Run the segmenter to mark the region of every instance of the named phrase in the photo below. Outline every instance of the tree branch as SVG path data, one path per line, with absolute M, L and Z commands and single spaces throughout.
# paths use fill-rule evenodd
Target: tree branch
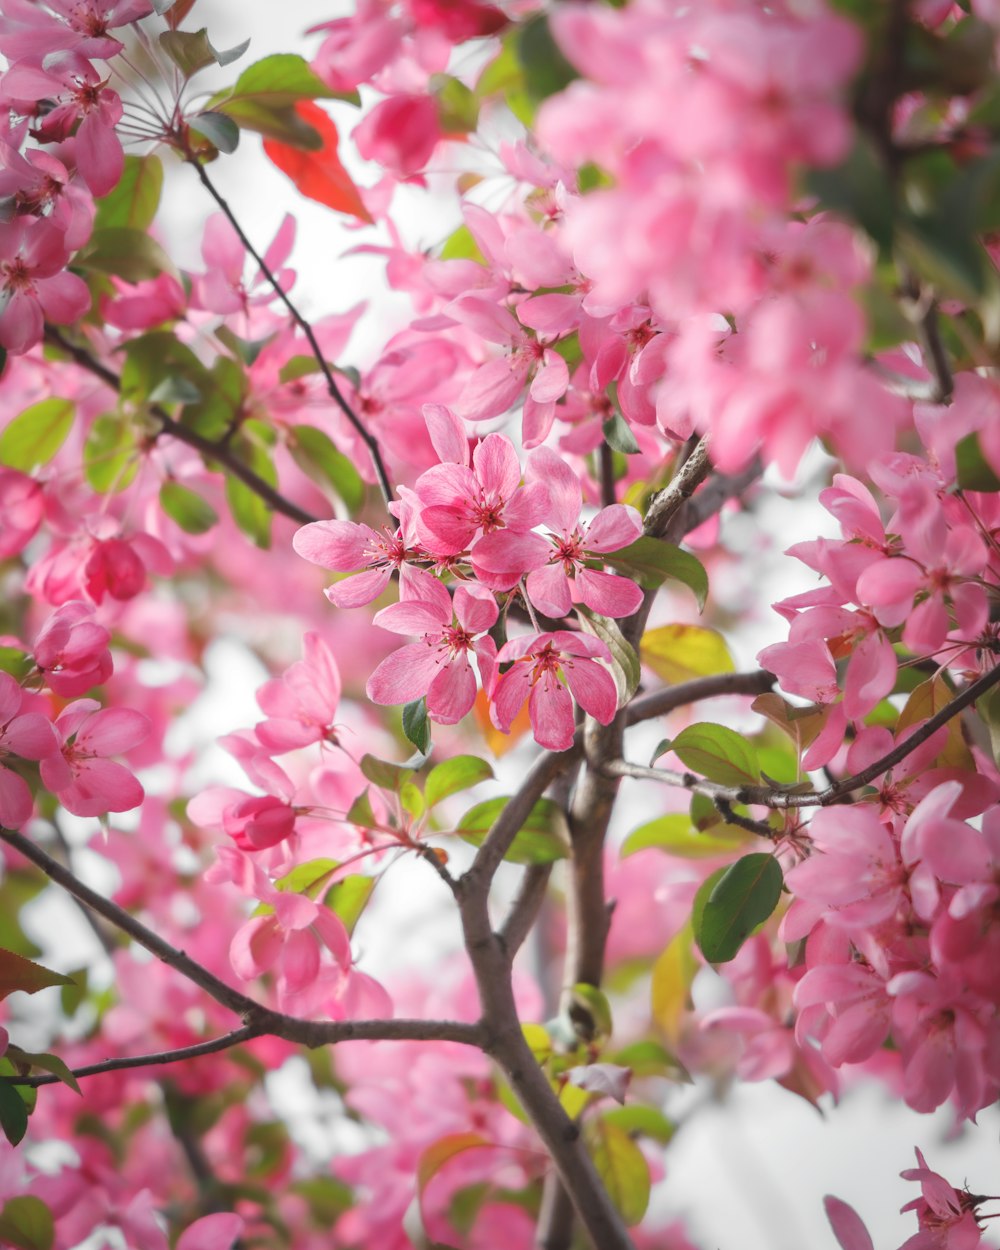
M 691 497 L 698 486 L 704 481 L 711 469 L 708 453 L 709 438 L 706 434 L 693 448 L 668 485 L 653 498 L 647 510 L 644 522 L 644 534 L 653 537 L 662 537 L 675 516 Z
M 943 726 L 994 686 L 1000 683 L 1000 664 L 970 685 L 921 726 L 891 750 L 864 769 L 838 781 L 821 791 L 803 794 L 761 786 L 732 787 L 713 782 L 690 773 L 633 764 L 621 759 L 608 760 L 602 767 L 609 777 L 655 780 L 709 796 L 716 804 L 742 803 L 783 810 L 820 806 L 824 807 L 839 802 L 847 795 L 876 779 L 905 758 Z
M 529 864 L 522 876 L 517 894 L 499 931 L 499 936 L 508 955 L 513 958 L 523 944 L 534 924 L 546 893 L 552 868 L 551 864 Z
M 634 700 L 626 709 L 626 723 L 631 725 L 665 714 L 699 701 L 725 695 L 758 695 L 771 690 L 776 680 L 775 676 L 763 670 L 741 673 L 725 673 L 699 678 L 653 691 Z
M 228 203 L 214 185 L 202 164 L 192 156 L 187 161 L 195 170 L 202 184 L 227 218 L 248 253 L 254 260 L 295 323 L 303 333 L 324 378 L 329 394 L 367 447 L 384 500 L 387 505 L 393 499 L 393 492 L 376 438 L 367 429 L 343 394 L 327 361 L 311 325 L 299 311 L 245 233 Z
M 226 470 L 241 481 L 275 511 L 301 524 L 307 524 L 318 519 L 288 499 L 241 461 L 223 444 L 215 443 L 175 420 L 161 406 L 155 405 L 149 408 L 150 413 L 160 424 L 162 433 L 197 450 L 205 457 L 224 465 Z M 54 327 L 46 325 L 45 339 L 71 356 L 76 363 L 101 380 L 115 392 L 121 391 L 120 377 L 83 347 L 73 343 Z

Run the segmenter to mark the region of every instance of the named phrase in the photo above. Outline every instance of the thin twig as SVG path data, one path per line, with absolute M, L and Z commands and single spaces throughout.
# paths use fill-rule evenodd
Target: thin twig
M 241 461 L 224 445 L 212 441 L 174 419 L 160 406 L 154 405 L 147 410 L 160 424 L 162 433 L 197 450 L 207 459 L 213 460 L 222 465 L 275 511 L 301 524 L 313 523 L 317 518 L 288 499 Z M 121 391 L 121 381 L 118 375 L 95 357 L 86 349 L 72 342 L 53 326 L 46 326 L 45 339 L 71 356 L 76 363 L 101 380 L 114 391 Z
M 517 894 L 499 931 L 499 936 L 509 957 L 514 958 L 533 926 L 546 893 L 552 865 L 547 863 L 528 865 L 522 877 Z
M 720 674 L 699 678 L 653 691 L 637 698 L 628 706 L 625 713 L 627 725 L 632 725 L 662 715 L 703 700 L 726 695 L 758 695 L 771 690 L 776 680 L 774 675 L 762 670 L 748 672 Z
M 694 447 L 667 486 L 653 498 L 647 510 L 644 522 L 644 534 L 653 537 L 663 537 L 671 521 L 707 476 L 711 469 L 708 453 L 709 440 L 706 434 Z
M 229 221 L 247 252 L 254 260 L 295 323 L 304 334 L 325 381 L 329 394 L 367 447 L 384 500 L 387 505 L 392 500 L 393 492 L 377 441 L 357 415 L 343 394 L 326 359 L 312 326 L 300 312 L 245 233 L 232 209 L 210 179 L 204 167 L 197 159 L 192 157 L 187 161 L 195 170 L 202 184 Z

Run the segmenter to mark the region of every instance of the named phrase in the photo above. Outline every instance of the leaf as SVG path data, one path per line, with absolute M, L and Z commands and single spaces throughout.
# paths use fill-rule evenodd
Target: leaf
M 42 1052 L 27 1052 L 12 1044 L 7 1047 L 6 1056 L 15 1066 L 25 1065 L 56 1076 L 60 1082 L 66 1085 L 82 1097 L 82 1091 L 74 1074 L 65 1062 L 54 1054 Z
M 682 858 L 713 857 L 739 850 L 747 838 L 734 828 L 716 836 L 710 836 L 698 830 L 686 813 L 659 817 L 636 828 L 625 838 L 620 851 L 621 858 L 625 858 L 645 849 L 656 848 L 670 855 Z
M 956 478 L 958 489 L 992 493 L 1000 491 L 1000 479 L 992 466 L 983 455 L 978 434 L 973 432 L 960 439 L 955 448 L 956 470 Z
M 194 491 L 175 481 L 166 481 L 161 487 L 159 494 L 160 504 L 166 514 L 185 532 L 195 535 L 205 533 L 216 525 L 219 519 L 217 512 L 210 504 Z
M 180 282 L 180 276 L 173 262 L 164 250 L 144 229 L 130 226 L 111 226 L 94 230 L 85 248 L 77 254 L 74 263 L 83 267 L 119 277 L 134 284 L 167 273 Z
M 781 868 L 774 856 L 768 853 L 753 853 L 742 858 L 722 871 L 718 878 L 710 877 L 698 891 L 692 915 L 692 923 L 696 941 L 706 959 L 712 963 L 727 962 L 732 959 L 755 928 L 770 917 L 778 903 L 783 883 Z
M 485 259 L 474 237 L 468 227 L 463 224 L 455 229 L 442 246 L 439 256 L 441 260 L 460 259 L 471 259 L 480 264 L 485 264 Z
M 987 728 L 989 733 L 992 753 L 995 763 L 1000 763 L 1000 692 L 995 687 L 977 701 L 976 709 Z
M 221 113 L 209 111 L 187 118 L 190 129 L 208 139 L 222 154 L 231 154 L 237 150 L 240 137 L 239 128 L 233 120 Z
M 583 1129 L 583 1138 L 594 1164 L 611 1200 L 627 1226 L 639 1224 L 646 1212 L 649 1202 L 651 1183 L 648 1165 L 641 1151 L 625 1130 L 603 1116 L 586 1122 Z
M 302 146 L 284 141 L 276 137 L 265 138 L 263 148 L 270 161 L 292 181 L 302 195 L 367 223 L 373 223 L 373 218 L 365 206 L 357 187 L 341 162 L 338 153 L 339 136 L 335 124 L 323 110 L 309 102 L 300 102 L 295 107 L 295 115 L 319 137 L 319 143 L 304 151 Z
M 326 433 L 318 428 L 307 425 L 295 425 L 288 431 L 287 444 L 293 458 L 300 469 L 322 486 L 331 486 L 336 494 L 344 503 L 353 516 L 363 507 L 365 496 L 365 484 L 351 460 L 339 451 Z
M 12 419 L 0 435 L 0 462 L 12 468 L 28 473 L 52 459 L 62 446 L 73 424 L 76 409 L 73 401 L 52 397 L 31 405 Z
M 54 1221 L 49 1207 L 40 1199 L 32 1195 L 23 1195 L 8 1199 L 0 1212 L 0 1242 L 17 1250 L 50 1250 L 54 1242 Z
M 837 167 L 809 170 L 805 180 L 807 190 L 819 198 L 822 206 L 863 227 L 882 250 L 891 246 L 893 230 L 892 206 L 895 200 L 890 187 L 889 175 L 873 143 L 861 135 L 845 160 Z
M 21 991 L 31 994 L 48 987 L 71 984 L 70 978 L 49 969 L 8 949 L 0 949 L 0 1001 L 14 992 Z
M 574 985 L 570 991 L 568 1013 L 577 1037 L 588 1043 L 602 1042 L 610 1037 L 613 1031 L 613 1021 L 610 1003 L 607 996 L 598 988 L 583 981 Z
M 428 807 L 432 807 L 452 795 L 494 777 L 493 768 L 482 759 L 469 755 L 460 755 L 444 761 L 431 770 L 425 783 L 425 796 Z
M 607 554 L 605 561 L 629 574 L 645 589 L 656 589 L 668 578 L 679 580 L 693 592 L 700 611 L 704 608 L 709 589 L 707 573 L 698 559 L 690 553 L 660 539 L 644 536 L 628 546 Z
M 376 883 L 374 878 L 358 874 L 350 874 L 332 885 L 325 895 L 324 902 L 342 921 L 350 936 L 354 929 L 370 898 Z
M 159 34 L 159 43 L 161 48 L 186 79 L 190 78 L 200 70 L 212 64 L 224 65 L 237 59 L 249 46 L 249 39 L 228 53 L 218 53 L 209 41 L 207 28 L 202 28 L 196 32 L 168 30 Z
M 369 829 L 376 828 L 378 824 L 371 805 L 368 787 L 353 801 L 345 817 L 348 822 Z
M 804 707 L 793 706 L 776 693 L 767 692 L 756 697 L 751 705 L 752 710 L 765 717 L 785 733 L 796 746 L 800 753 L 810 745 L 823 727 L 829 714 L 828 706 L 811 705 Z
M 951 702 L 955 696 L 941 676 L 936 676 L 921 683 L 912 690 L 900 714 L 896 727 L 897 738 L 902 738 L 905 730 L 935 715 Z M 960 718 L 956 716 L 947 723 L 947 738 L 945 746 L 934 763 L 939 767 L 974 770 L 973 758 L 963 736 Z
M 630 1068 L 603 1062 L 578 1066 L 571 1069 L 568 1074 L 568 1079 L 571 1084 L 593 1095 L 610 1097 L 622 1105 L 633 1075 Z
M 726 785 L 740 786 L 759 783 L 760 773 L 754 748 L 739 734 L 725 726 L 707 722 L 690 725 L 672 740 L 671 749 L 687 766 L 710 780 Z
M 700 965 L 692 952 L 693 931 L 690 924 L 686 924 L 670 942 L 654 963 L 651 981 L 651 1015 L 671 1046 L 675 1046 L 680 1038 L 683 1019 L 690 1009 L 690 989 Z
M 15 1087 L 0 1076 L 0 1124 L 7 1139 L 12 1146 L 17 1146 L 23 1138 L 27 1129 L 28 1117 L 27 1106 Z
M 263 549 L 270 547 L 273 512 L 269 505 L 253 490 L 231 472 L 227 472 L 225 480 L 226 499 L 235 522 L 240 529 L 254 544 Z M 232 453 L 265 482 L 272 486 L 277 486 L 277 475 L 271 457 L 264 449 L 247 437 L 240 437 L 232 441 L 230 449 Z
M 616 413 L 603 423 L 602 429 L 606 443 L 614 450 L 626 455 L 634 455 L 640 453 L 640 448 L 630 427 L 620 414 Z
M 735 666 L 724 639 L 716 631 L 699 626 L 678 624 L 659 627 L 646 632 L 640 642 L 640 655 L 642 660 L 652 671 L 671 684 L 678 684 L 693 678 L 734 671 Z
M 399 792 L 404 783 L 410 780 L 413 775 L 413 770 L 391 762 L 382 760 L 370 754 L 365 754 L 360 761 L 360 768 L 362 773 L 368 780 L 381 789 L 395 793 Z
M 943 295 L 952 296 L 966 303 L 974 303 L 986 293 L 987 254 L 971 233 L 971 222 L 956 221 L 952 214 L 939 211 L 920 216 L 909 213 L 898 231 L 901 252 Z
M 536 104 L 554 94 L 558 93 L 579 76 L 574 68 L 563 55 L 552 34 L 547 17 L 541 15 L 529 19 L 517 28 L 515 44 L 517 56 L 523 72 L 524 87 L 530 99 Z
M 327 858 L 318 858 L 295 866 L 292 870 L 276 881 L 276 888 L 283 892 L 303 895 L 315 901 L 322 894 L 328 879 L 340 866 L 339 861 Z
M 607 645 L 612 657 L 611 673 L 615 682 L 619 708 L 629 702 L 637 689 L 641 678 L 641 668 L 638 655 L 623 635 L 616 621 L 599 615 L 582 605 L 577 605 L 577 614 L 584 631 L 597 637 Z
M 115 187 L 106 195 L 97 201 L 95 227 L 99 229 L 124 227 L 145 231 L 152 224 L 159 206 L 163 182 L 163 166 L 158 156 L 151 153 L 144 156 L 126 155 L 122 175 Z
M 543 798 L 536 802 L 528 817 L 515 837 L 505 857 L 507 861 L 525 864 L 549 863 L 566 857 L 568 836 L 565 825 L 565 818 L 559 806 L 551 800 Z M 480 846 L 510 800 L 509 796 L 490 799 L 471 808 L 461 819 L 456 830 L 464 840 L 476 846 Z
M 429 88 L 438 108 L 438 122 L 442 132 L 447 137 L 461 137 L 476 130 L 479 118 L 479 103 L 474 93 L 458 79 L 448 74 L 436 74 L 431 77 Z
M 655 1108 L 639 1104 L 606 1110 L 603 1114 L 605 1122 L 627 1133 L 630 1138 L 643 1137 L 664 1145 L 668 1144 L 676 1131 L 676 1124 Z
M 417 1168 L 418 1193 L 422 1197 L 430 1181 L 448 1161 L 467 1150 L 488 1147 L 494 1144 L 478 1133 L 467 1132 L 447 1135 L 434 1142 L 423 1151 L 418 1161 Z
M 429 754 L 431 745 L 431 734 L 425 696 L 404 705 L 402 712 L 402 726 L 404 735 L 421 754 Z

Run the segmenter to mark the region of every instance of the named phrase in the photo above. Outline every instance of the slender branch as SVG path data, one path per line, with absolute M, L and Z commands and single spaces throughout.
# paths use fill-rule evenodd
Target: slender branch
M 187 161 L 195 170 L 202 184 L 230 222 L 247 252 L 254 260 L 295 323 L 303 333 L 324 378 L 329 394 L 367 447 L 386 505 L 392 500 L 393 492 L 376 438 L 367 429 L 343 394 L 326 359 L 312 326 L 301 313 L 282 287 L 274 274 L 250 241 L 228 203 L 215 186 L 201 163 L 193 157 Z
M 256 1035 L 268 1034 L 312 1048 L 352 1040 L 433 1040 L 452 1041 L 482 1048 L 485 1035 L 482 1025 L 451 1021 L 402 1019 L 319 1021 L 302 1019 L 269 1009 L 222 981 L 183 952 L 176 949 L 118 905 L 98 894 L 29 839 L 14 831 L 0 828 L 0 839 L 8 843 L 74 897 L 128 935 L 161 961 L 197 985 L 223 1006 L 240 1015 Z
M 739 498 L 765 471 L 759 457 L 755 457 L 743 470 L 733 475 L 716 474 L 699 493 L 687 502 L 679 519 L 684 523 L 680 538 L 689 533 L 717 514 L 728 500 Z
M 650 779 L 707 795 L 717 804 L 743 803 L 783 810 L 830 805 L 841 801 L 846 795 L 869 784 L 905 758 L 943 726 L 994 686 L 1000 683 L 1000 664 L 970 685 L 937 713 L 891 750 L 863 770 L 842 779 L 821 791 L 803 794 L 761 786 L 732 787 L 706 780 L 688 772 L 642 766 L 620 759 L 604 762 L 603 768 L 608 777 Z
M 155 405 L 149 408 L 149 412 L 160 424 L 162 433 L 197 450 L 205 457 L 221 464 L 275 511 L 301 524 L 307 524 L 318 519 L 288 499 L 241 461 L 224 445 L 208 439 L 172 418 L 162 407 Z M 121 380 L 115 373 L 84 348 L 71 342 L 56 328 L 47 325 L 45 334 L 46 340 L 68 354 L 78 364 L 117 392 L 121 390 Z
M 499 936 L 508 955 L 513 958 L 523 944 L 534 924 L 545 897 L 552 868 L 552 864 L 532 864 L 526 868 L 521 880 L 517 894 L 499 931 Z
M 600 477 L 600 490 L 602 507 L 610 506 L 617 502 L 614 468 L 613 451 L 606 441 L 601 443 L 598 453 Z
M 644 524 L 644 532 L 647 536 L 662 537 L 673 518 L 691 497 L 698 486 L 704 481 L 711 469 L 708 453 L 709 436 L 705 435 L 695 446 L 668 485 L 653 498 L 646 513 Z
M 777 678 L 763 669 L 751 672 L 719 674 L 695 679 L 651 692 L 634 700 L 626 709 L 626 721 L 629 726 L 673 711 L 699 701 L 725 695 L 758 695 L 771 690 Z
M 132 1056 L 124 1056 L 108 1059 L 72 1070 L 72 1075 L 79 1079 L 120 1070 L 136 1069 L 180 1062 L 223 1051 L 262 1035 L 263 1029 L 255 1026 L 245 1026 L 222 1036 L 202 1042 L 161 1052 Z M 32 1087 L 37 1087 L 61 1082 L 61 1078 L 53 1074 L 4 1077 L 9 1084 Z

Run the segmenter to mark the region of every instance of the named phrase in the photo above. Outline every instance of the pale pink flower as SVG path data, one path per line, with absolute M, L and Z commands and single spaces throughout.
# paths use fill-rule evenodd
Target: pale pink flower
M 207 272 L 195 276 L 192 301 L 194 306 L 225 315 L 237 312 L 247 313 L 253 305 L 267 302 L 278 297 L 260 270 L 248 284 L 244 280 L 246 251 L 230 222 L 223 214 L 217 213 L 209 217 L 205 225 L 201 250 Z M 282 290 L 288 291 L 294 283 L 295 271 L 284 267 L 294 244 L 297 223 L 291 214 L 286 214 L 263 258 Z
M 3 763 L 10 757 L 33 760 L 43 760 L 59 752 L 59 740 L 51 722 L 39 713 L 31 712 L 21 713 L 23 698 L 22 690 L 9 674 L 0 671 L 0 825 L 18 830 L 30 817 L 32 809 L 31 792 L 23 778 Z
M 455 590 L 454 601 L 441 583 L 425 576 L 420 583 L 420 599 L 407 598 L 376 613 L 374 624 L 397 633 L 422 635 L 422 641 L 397 649 L 381 663 L 367 682 L 367 696 L 378 704 L 402 704 L 426 695 L 429 717 L 442 724 L 456 724 L 471 710 L 477 689 L 476 676 L 469 662 L 470 651 L 476 656 L 486 686 L 491 680 L 497 651 L 492 639 L 483 635 L 497 620 L 498 608 L 492 593 L 483 586 L 460 584 Z
M 281 677 L 267 682 L 257 691 L 256 700 L 268 719 L 258 723 L 255 730 L 257 739 L 268 750 L 278 753 L 287 752 L 315 742 L 334 741 L 336 737 L 333 724 L 341 694 L 340 674 L 333 652 L 318 634 L 308 631 L 303 639 L 304 659 L 291 665 Z
M 0 559 L 7 559 L 18 554 L 26 547 L 40 527 L 45 511 L 45 498 L 41 485 L 32 478 L 14 469 L 2 467 L 0 471 Z
M 136 21 L 153 12 L 148 0 L 48 0 L 43 4 L 33 0 L 4 0 L 4 27 L 0 35 L 0 51 L 11 61 L 25 57 L 42 56 L 55 51 L 72 49 L 83 57 L 109 59 L 124 50 L 122 42 L 108 33 L 112 29 Z
M 40 770 L 43 784 L 57 796 L 67 810 L 78 816 L 98 816 L 110 812 L 127 811 L 139 805 L 144 797 L 143 787 L 127 768 L 106 757 L 125 752 L 142 743 L 150 732 L 151 724 L 144 714 L 129 708 L 102 708 L 96 700 L 82 699 L 68 705 L 54 724 L 62 739 L 62 751 L 41 760 Z
M 557 751 L 566 750 L 572 745 L 574 730 L 573 700 L 602 724 L 609 724 L 618 709 L 615 684 L 609 672 L 597 663 L 598 659 L 611 662 L 610 651 L 603 642 L 589 635 L 567 631 L 556 631 L 512 639 L 503 646 L 497 656 L 498 666 L 510 662 L 510 667 L 497 678 L 491 693 L 491 714 L 494 724 L 503 732 L 509 732 L 513 720 L 527 698 L 534 736 L 541 746 Z

